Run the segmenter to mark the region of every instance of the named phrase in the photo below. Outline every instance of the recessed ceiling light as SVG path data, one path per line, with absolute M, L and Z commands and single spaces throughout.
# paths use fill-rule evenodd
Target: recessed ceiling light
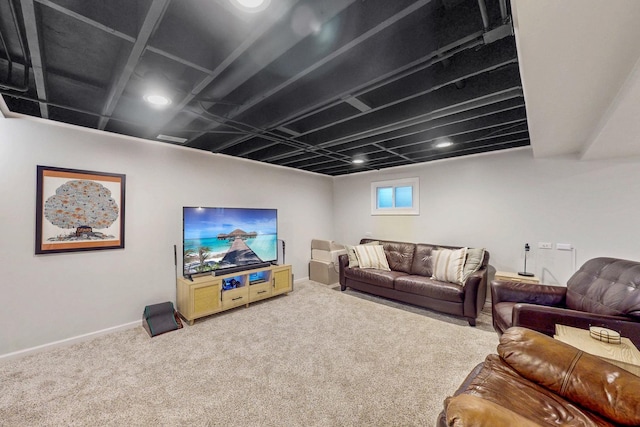
M 364 162 L 364 160 L 362 159 L 353 159 L 352 162 L 354 164 L 363 164 Z
M 269 4 L 269 0 L 230 0 L 231 3 L 236 7 L 242 10 L 249 12 L 256 12 L 264 10 Z
M 237 0 L 239 4 L 246 7 L 253 8 L 261 6 L 264 2 L 264 0 Z
M 161 107 L 170 105 L 171 104 L 171 100 L 167 97 L 163 95 L 155 94 L 150 94 L 143 97 L 145 101 L 155 106 Z
M 453 142 L 449 141 L 442 141 L 444 142 L 440 142 L 435 145 L 436 148 L 445 148 L 450 146 L 453 145 Z

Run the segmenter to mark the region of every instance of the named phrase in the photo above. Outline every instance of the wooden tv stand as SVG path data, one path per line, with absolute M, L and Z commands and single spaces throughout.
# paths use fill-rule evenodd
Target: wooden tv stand
M 177 279 L 177 309 L 180 315 L 192 326 L 196 319 L 243 305 L 248 307 L 249 303 L 261 300 L 292 291 L 291 265 L 276 265 L 223 275 L 215 276 L 209 274 L 198 277 L 193 277 L 193 281 L 183 277 Z M 222 286 L 233 282 L 238 287 L 226 290 Z

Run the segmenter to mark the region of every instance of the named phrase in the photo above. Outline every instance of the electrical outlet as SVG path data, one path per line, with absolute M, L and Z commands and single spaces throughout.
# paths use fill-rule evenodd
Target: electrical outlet
M 538 248 L 541 249 L 552 249 L 553 246 L 552 243 L 548 242 L 539 242 L 538 244 Z
M 559 250 L 564 250 L 568 251 L 573 249 L 572 246 L 572 244 L 566 243 L 557 243 L 556 245 L 556 249 Z

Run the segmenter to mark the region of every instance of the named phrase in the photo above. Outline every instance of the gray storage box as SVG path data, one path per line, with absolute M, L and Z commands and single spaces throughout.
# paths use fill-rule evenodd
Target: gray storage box
M 325 284 L 334 284 L 339 282 L 339 274 L 336 270 L 338 265 L 331 262 L 327 262 L 315 260 L 311 260 L 309 266 L 309 276 L 311 280 Z
M 311 245 L 311 260 L 309 266 L 309 279 L 324 284 L 334 284 L 339 282 L 338 256 L 342 254 L 347 254 L 344 245 L 328 240 L 313 239 Z

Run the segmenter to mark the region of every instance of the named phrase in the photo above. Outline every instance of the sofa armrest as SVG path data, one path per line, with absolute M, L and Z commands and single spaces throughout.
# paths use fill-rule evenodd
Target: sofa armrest
M 470 394 L 460 394 L 460 395 L 448 398 L 445 402 L 446 412 L 445 426 L 480 426 L 503 427 L 540 427 L 540 425 L 517 413 L 508 408 L 508 402 L 504 402 L 505 406 L 483 398 Z
M 543 306 L 527 304 L 516 304 L 513 309 L 513 326 L 519 326 L 538 331 L 550 336 L 555 335 L 555 325 L 560 324 L 583 329 L 587 329 L 591 326 L 595 326 L 604 327 L 619 332 L 621 336 L 629 338 L 637 347 L 640 347 L 640 322 L 624 317 L 598 314 L 572 310 L 564 308 Z
M 492 303 L 495 304 L 502 302 L 516 302 L 542 305 L 547 306 L 564 306 L 566 299 L 566 287 L 548 285 L 517 282 L 500 280 L 493 280 L 491 283 L 491 291 Z
M 537 332 L 524 328 L 512 327 L 502 335 L 498 349 L 499 356 L 521 376 L 587 409 L 612 421 L 617 425 L 640 426 L 640 395 L 636 391 L 640 389 L 640 377 L 639 377 L 600 358 Z
M 464 299 L 463 312 L 465 317 L 472 323 L 471 319 L 476 319 L 483 308 L 485 303 L 486 297 L 487 269 L 480 269 L 468 277 L 464 285 Z
M 477 376 L 482 370 L 484 366 L 484 362 L 481 362 L 473 368 L 471 372 L 467 376 L 452 396 L 447 398 L 444 403 L 444 408 L 439 415 L 437 421 L 436 427 L 447 427 L 446 416 L 446 409 L 450 398 L 461 394 L 468 389 L 470 384 Z

